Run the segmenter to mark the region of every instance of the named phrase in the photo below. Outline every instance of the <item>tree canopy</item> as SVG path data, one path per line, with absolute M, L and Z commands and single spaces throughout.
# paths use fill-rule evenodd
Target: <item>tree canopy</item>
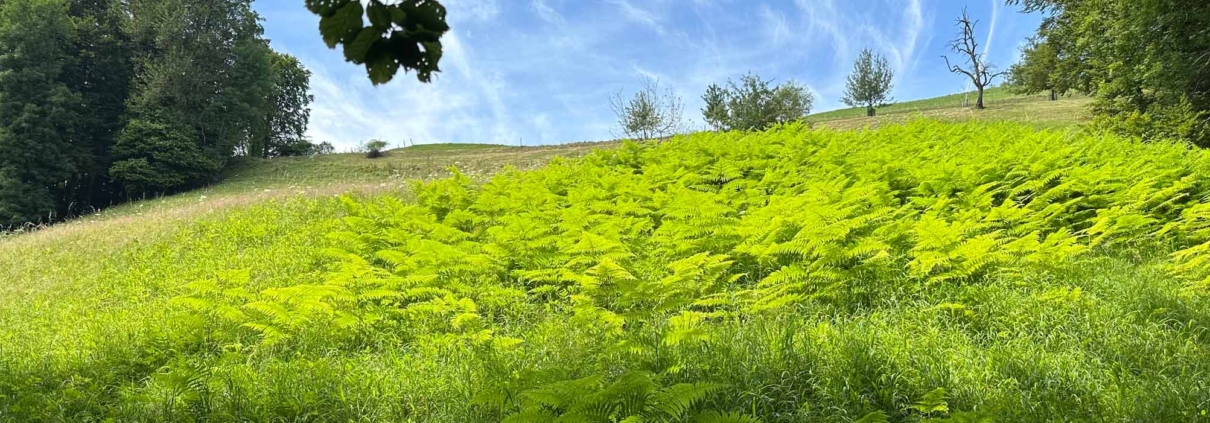
M 1203 146 L 1210 145 L 1210 133 L 1207 129 L 1207 113 L 1210 109 L 1210 3 L 1199 1 L 1167 0 L 1008 0 L 1008 4 L 1020 4 L 1027 12 L 1040 12 L 1046 15 L 1038 30 L 1035 54 L 1026 54 L 1021 65 L 1024 69 L 1050 69 L 1049 61 L 1054 60 L 1053 81 L 1061 90 L 1064 86 L 1097 96 L 1094 110 L 1107 122 L 1152 122 L 1144 132 L 1155 136 L 1184 138 Z M 1053 48 L 1053 54 L 1040 50 Z M 1159 121 L 1169 123 L 1156 126 Z
M 728 87 L 724 88 L 712 84 L 703 96 L 704 103 L 703 117 L 706 122 L 717 130 L 763 130 L 779 124 L 801 120 L 810 112 L 814 99 L 812 94 L 803 86 L 792 80 L 776 85 L 754 74 L 749 73 L 741 77 L 738 84 L 734 81 L 728 81 Z
M 1041 92 L 1049 92 L 1051 101 L 1056 100 L 1057 96 L 1066 93 L 1070 88 L 1070 84 L 1063 78 L 1064 74 L 1059 69 L 1059 51 L 1055 45 L 1033 36 L 1021 51 L 1022 60 L 1011 67 L 1009 71 L 1009 84 L 1012 91 L 1021 94 L 1033 94 Z
M 842 100 L 845 104 L 851 107 L 866 107 L 868 116 L 874 116 L 878 107 L 884 107 L 891 101 L 890 94 L 894 73 L 884 55 L 875 55 L 870 49 L 863 49 L 855 61 L 853 72 L 847 77 L 845 94 Z
M 230 158 L 239 155 L 262 157 L 311 153 L 314 149 L 304 136 L 309 115 L 309 74 L 295 58 L 272 51 L 249 0 L 25 0 L 0 2 L 0 70 L 0 137 L 0 226 L 53 221 L 108 205 L 126 198 L 172 192 L 198 186 L 213 179 Z

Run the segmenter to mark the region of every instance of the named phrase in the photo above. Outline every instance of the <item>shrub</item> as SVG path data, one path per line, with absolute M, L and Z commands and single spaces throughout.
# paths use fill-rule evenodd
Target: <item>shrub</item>
M 1150 141 L 1167 140 L 1180 140 L 1203 148 L 1210 147 L 1210 112 L 1196 110 L 1190 102 L 1182 98 L 1173 105 L 1164 105 L 1159 102 L 1153 102 L 1143 111 L 1128 107 L 1119 107 L 1112 101 L 1102 100 L 1096 106 L 1098 112 L 1092 123 L 1091 128 L 1102 130 L 1121 135 Z
M 129 195 L 168 192 L 197 185 L 216 174 L 223 164 L 207 153 L 196 143 L 192 131 L 179 125 L 168 124 L 154 119 L 135 118 L 131 120 L 117 137 L 117 142 L 113 148 L 114 163 L 110 170 L 111 177 L 126 187 Z
M 371 140 L 365 143 L 361 148 L 367 156 L 365 157 L 372 159 L 381 157 L 385 155 L 385 150 L 389 144 L 385 141 L 374 139 L 376 140 Z
M 755 131 L 764 130 L 776 125 L 802 120 L 810 113 L 814 96 L 803 86 L 791 80 L 776 86 L 754 74 L 743 75 L 738 85 L 733 81 L 729 81 L 728 88 L 724 89 L 716 85 L 709 86 L 703 97 L 704 102 L 703 117 L 708 124 L 717 130 L 734 130 Z

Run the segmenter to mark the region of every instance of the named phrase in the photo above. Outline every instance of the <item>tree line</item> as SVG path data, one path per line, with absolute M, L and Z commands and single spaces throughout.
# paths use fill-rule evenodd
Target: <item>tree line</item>
M 1048 92 L 1052 100 L 1071 91 L 1094 96 L 1094 126 L 1146 139 L 1181 139 L 1202 147 L 1210 147 L 1210 3 L 1203 1 L 1169 0 L 1007 0 L 1009 4 L 1022 6 L 1025 11 L 1046 14 L 1037 32 L 1022 52 L 1022 60 L 1011 69 L 1011 83 L 1015 90 L 1025 93 Z
M 304 137 L 309 117 L 309 73 L 296 58 L 272 50 L 249 0 L 0 0 L 0 225 L 54 221 L 131 198 L 194 188 L 212 179 L 233 156 L 269 157 L 308 154 L 318 149 Z

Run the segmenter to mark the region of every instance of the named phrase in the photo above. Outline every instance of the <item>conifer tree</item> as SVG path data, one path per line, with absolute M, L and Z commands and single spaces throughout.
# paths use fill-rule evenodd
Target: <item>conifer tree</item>
M 75 170 L 74 150 L 79 148 L 78 125 L 82 98 L 62 81 L 75 33 L 67 13 L 68 5 L 65 0 L 23 0 L 4 2 L 0 7 L 0 96 L 0 225 L 52 220 L 59 210 L 57 206 L 65 187 L 65 182 Z
M 727 97 L 728 91 L 715 84 L 711 84 L 702 98 L 705 104 L 702 111 L 705 122 L 713 129 L 717 131 L 726 129 L 728 125 Z

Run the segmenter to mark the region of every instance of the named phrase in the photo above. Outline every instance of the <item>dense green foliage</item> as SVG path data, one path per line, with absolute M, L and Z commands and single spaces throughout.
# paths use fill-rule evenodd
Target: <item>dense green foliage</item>
M 312 153 L 312 147 L 303 137 L 309 115 L 308 73 L 295 58 L 271 51 L 249 0 L 36 0 L 0 3 L 0 104 L 0 225 L 54 221 L 131 197 L 191 188 L 210 180 L 234 154 L 267 157 Z
M 449 29 L 446 19 L 446 9 L 437 0 L 398 0 L 394 1 L 372 0 L 365 2 L 358 0 L 306 0 L 307 8 L 320 17 L 319 30 L 326 44 L 332 49 L 341 44 L 346 61 L 365 66 L 370 80 L 376 85 L 389 82 L 401 67 L 405 71 L 414 70 L 420 82 L 429 82 L 433 72 L 439 72 L 439 62 L 442 55 L 442 47 L 440 39 Z
M 1022 60 L 1011 67 L 1009 71 L 1009 87 L 1013 92 L 1021 94 L 1034 94 L 1048 91 L 1050 100 L 1057 100 L 1058 95 L 1066 94 L 1071 88 L 1069 81 L 1063 79 L 1066 74 L 1057 68 L 1060 64 L 1058 54 L 1053 44 L 1039 41 L 1036 37 L 1030 39 L 1022 51 Z
M 296 58 L 281 53 L 273 52 L 271 56 L 271 74 L 274 79 L 270 108 L 276 112 L 268 116 L 268 131 L 261 143 L 251 143 L 248 150 L 248 155 L 259 155 L 265 158 L 330 153 L 332 148 L 330 144 L 326 146 L 309 142 L 305 135 L 310 116 L 309 106 L 313 98 L 309 91 L 309 82 L 311 74 Z
M 1079 91 L 1096 95 L 1099 100 L 1094 107 L 1108 127 L 1130 135 L 1152 138 L 1182 138 L 1204 147 L 1210 145 L 1210 61 L 1210 5 L 1205 2 L 1176 0 L 1009 0 L 1031 11 L 1041 11 L 1048 14 L 1038 31 L 1038 43 L 1024 57 L 1026 68 L 1052 68 L 1054 74 L 1047 78 Z
M 892 101 L 890 95 L 894 74 L 884 55 L 876 55 L 869 49 L 863 49 L 855 61 L 853 72 L 847 77 L 845 93 L 841 101 L 851 107 L 865 107 L 867 111 L 867 116 L 874 116 L 878 107 L 883 107 Z
M 411 196 L 301 200 L 205 219 L 157 242 L 131 244 L 106 265 L 86 298 L 61 301 L 53 287 L 31 307 L 0 307 L 0 420 L 508 421 L 638 421 L 976 421 L 987 416 L 999 421 L 1191 421 L 1206 415 L 1210 401 L 1210 224 L 1210 155 L 1177 145 L 1062 132 L 1040 132 L 1018 125 L 920 123 L 862 132 L 819 131 L 796 123 L 765 132 L 702 133 L 657 144 L 630 144 L 531 171 L 509 170 L 480 185 L 464 175 L 414 185 Z
M 729 80 L 727 89 L 712 83 L 702 97 L 705 104 L 703 111 L 704 122 L 717 130 L 764 130 L 778 124 L 800 121 L 809 114 L 814 100 L 813 95 L 803 86 L 791 80 L 777 85 L 754 74 L 747 74 L 741 77 L 739 84 Z
M 0 83 L 0 225 L 53 214 L 69 188 L 62 182 L 70 179 L 79 163 L 75 143 L 82 113 L 80 93 L 71 90 L 67 82 L 72 70 L 66 61 L 75 36 L 65 1 L 33 0 L 7 3 L 0 6 Z

